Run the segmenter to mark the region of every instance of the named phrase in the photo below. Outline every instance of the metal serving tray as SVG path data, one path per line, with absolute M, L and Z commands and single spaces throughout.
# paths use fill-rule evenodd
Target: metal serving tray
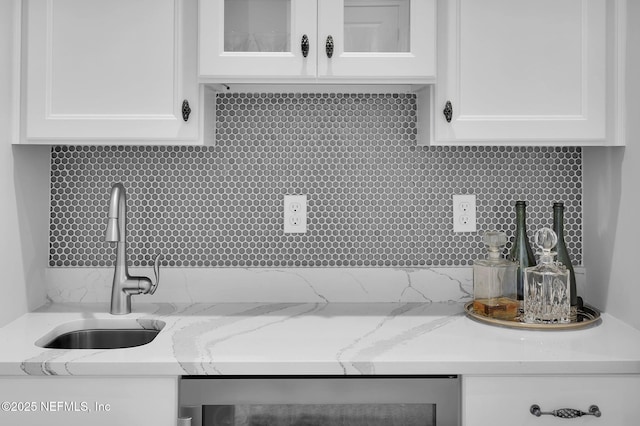
M 473 309 L 473 302 L 467 302 L 464 307 L 467 315 L 475 320 L 492 325 L 512 328 L 516 328 L 536 330 L 567 330 L 584 328 L 596 325 L 601 321 L 600 316 L 600 312 L 595 308 L 585 304 L 578 309 L 577 320 L 578 321 L 564 324 L 537 324 L 525 323 L 518 317 L 514 320 L 504 320 L 492 318 L 476 313 Z

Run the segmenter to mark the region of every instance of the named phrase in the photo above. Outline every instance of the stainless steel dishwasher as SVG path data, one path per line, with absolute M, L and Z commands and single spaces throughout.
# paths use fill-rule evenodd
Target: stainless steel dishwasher
M 192 417 L 191 426 L 399 426 L 458 426 L 460 422 L 460 411 L 461 389 L 459 376 L 361 376 L 355 377 L 337 376 L 182 376 L 180 383 L 180 415 Z

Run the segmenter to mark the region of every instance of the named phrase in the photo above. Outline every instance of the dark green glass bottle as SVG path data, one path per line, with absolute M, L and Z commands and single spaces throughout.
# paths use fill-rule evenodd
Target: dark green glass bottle
M 577 294 L 575 272 L 565 244 L 564 235 L 564 218 L 563 220 L 564 205 L 560 201 L 553 204 L 553 229 L 558 238 L 556 249 L 557 253 L 557 261 L 561 263 L 569 270 L 570 276 L 570 281 L 569 285 L 570 291 L 570 297 L 571 311 L 570 315 L 572 323 L 577 320 L 578 299 Z
M 537 265 L 527 234 L 526 225 L 526 202 L 522 201 L 516 201 L 516 230 L 514 242 L 510 252 L 510 259 L 518 263 L 518 269 L 516 275 L 516 279 L 517 297 L 520 302 L 524 297 L 524 280 L 525 268 Z

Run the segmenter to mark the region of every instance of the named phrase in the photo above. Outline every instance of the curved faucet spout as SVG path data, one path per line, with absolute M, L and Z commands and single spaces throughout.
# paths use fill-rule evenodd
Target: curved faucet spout
M 126 194 L 124 186 L 120 183 L 117 183 L 112 186 L 109 204 L 108 221 L 105 237 L 105 240 L 111 242 L 124 242 L 126 239 Z
M 159 255 L 156 259 L 154 270 L 157 282 L 153 283 L 149 277 L 133 277 L 128 274 L 126 239 L 126 194 L 124 186 L 120 183 L 112 185 L 110 200 L 107 227 L 105 234 L 105 240 L 109 242 L 117 242 L 114 277 L 112 289 L 111 306 L 110 313 L 118 315 L 131 313 L 131 295 L 140 294 L 153 294 L 158 284 L 159 271 Z

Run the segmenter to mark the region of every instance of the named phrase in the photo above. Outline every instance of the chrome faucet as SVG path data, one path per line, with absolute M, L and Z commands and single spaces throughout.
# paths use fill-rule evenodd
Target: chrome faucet
M 159 281 L 159 268 L 160 254 L 156 258 L 154 264 L 155 284 L 147 277 L 130 276 L 128 272 L 126 245 L 126 197 L 124 185 L 117 183 L 112 186 L 109 206 L 108 221 L 105 237 L 105 241 L 112 242 L 117 242 L 115 269 L 112 290 L 110 314 L 118 315 L 131 313 L 131 295 L 140 294 L 152 294 L 156 291 Z

